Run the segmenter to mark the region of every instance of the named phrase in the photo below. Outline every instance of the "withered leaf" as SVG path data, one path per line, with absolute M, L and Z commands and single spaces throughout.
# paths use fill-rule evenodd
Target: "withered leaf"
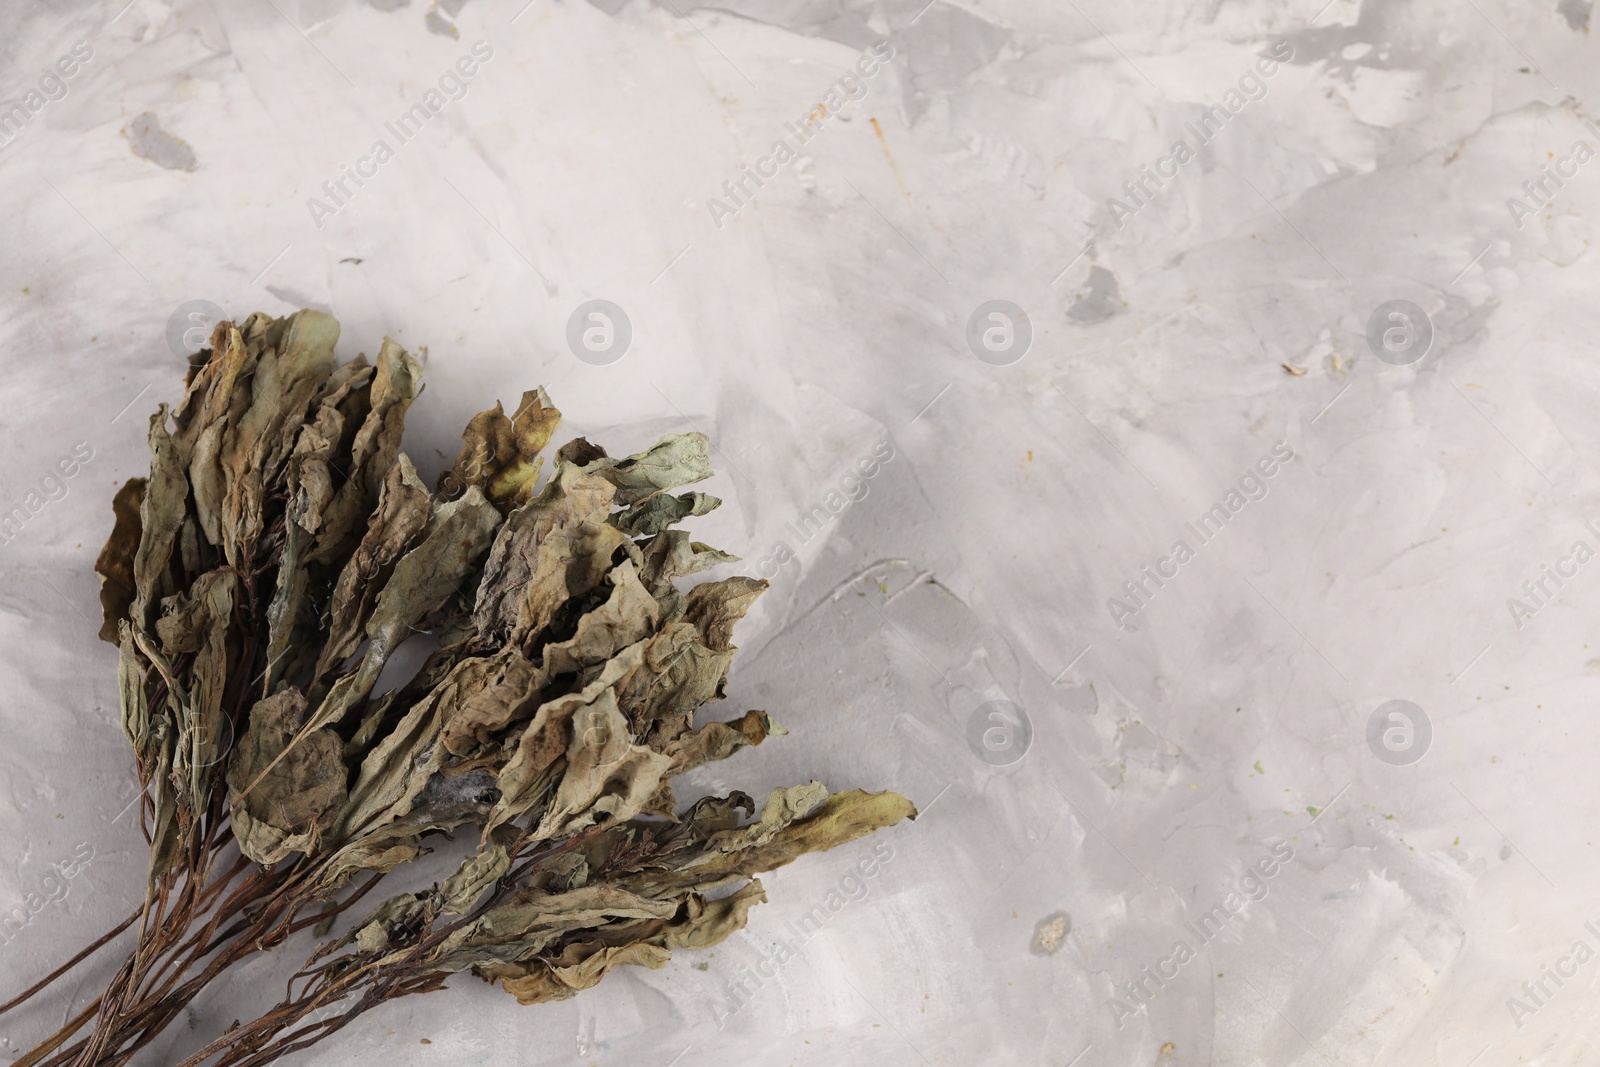
M 546 673 L 534 666 L 517 647 L 509 646 L 487 658 L 468 661 L 480 685 L 455 704 L 445 718 L 441 732 L 441 744 L 455 756 L 467 756 L 482 750 L 496 733 L 514 722 L 531 716 L 537 709 Z
M 655 599 L 639 581 L 634 563 L 626 558 L 612 570 L 609 576 L 610 593 L 604 601 L 581 617 L 571 639 L 546 645 L 544 652 L 544 670 L 549 677 L 576 672 L 609 659 L 623 648 L 649 636 L 659 623 L 660 609 Z
M 95 571 L 102 576 L 101 597 L 103 623 L 98 635 L 103 640 L 115 644 L 120 642 L 120 626 L 136 597 L 134 561 L 142 536 L 140 515 L 146 484 L 145 478 L 129 478 L 113 496 L 114 527 L 95 563 Z
M 704 515 L 721 505 L 721 499 L 707 494 L 693 492 L 676 496 L 660 493 L 647 497 L 613 517 L 612 521 L 618 528 L 632 536 L 653 535 L 688 517 Z
M 540 456 L 560 422 L 561 416 L 542 387 L 524 393 L 513 418 L 507 418 L 500 403 L 472 418 L 463 434 L 463 446 L 452 469 L 440 475 L 437 489 L 445 499 L 453 499 L 472 486 L 478 486 L 489 500 L 506 512 L 530 500 L 542 461 Z
M 125 619 L 120 625 L 118 681 L 124 731 L 136 753 L 144 754 L 149 750 L 151 725 L 146 684 L 146 675 L 136 651 L 131 627 Z
M 491 842 L 475 855 L 468 858 L 457 872 L 448 878 L 440 888 L 439 913 L 447 915 L 468 913 L 484 892 L 510 870 L 511 860 L 503 839 Z M 505 839 L 511 835 L 499 835 Z
M 722 563 L 735 562 L 740 558 L 691 540 L 682 530 L 667 529 L 644 542 L 641 576 L 643 582 L 658 598 L 673 591 L 672 584 L 678 579 Z
M 702 433 L 664 435 L 650 450 L 621 459 L 597 459 L 584 468 L 616 486 L 615 502 L 621 506 L 632 505 L 664 490 L 668 490 L 710 478 L 715 473 L 709 462 L 709 441 Z
M 151 471 L 140 502 L 140 542 L 134 558 L 133 569 L 136 593 L 129 615 L 138 626 L 150 625 L 150 604 L 171 591 L 166 572 L 176 539 L 185 517 L 188 486 L 174 441 L 166 428 L 167 406 L 161 405 L 150 421 L 149 440 L 152 456 Z
M 233 807 L 234 832 L 242 851 L 257 863 L 274 864 L 292 852 L 311 850 L 335 821 L 346 799 L 345 770 L 341 759 L 342 743 L 337 734 L 328 728 L 302 733 L 307 707 L 306 699 L 297 689 L 289 688 L 255 703 L 250 712 L 250 727 L 237 743 L 227 776 Z
M 626 541 L 626 536 L 607 522 L 615 490 L 608 480 L 563 463 L 537 498 L 509 515 L 490 552 L 474 616 L 480 634 L 527 647 L 548 628 L 558 610 L 572 598 L 591 592 L 611 570 L 616 553 Z
M 807 818 L 785 822 L 795 800 L 788 798 L 774 810 L 770 796 L 752 843 L 741 844 L 740 831 L 725 831 L 729 836 L 718 838 L 723 847 L 699 855 L 678 869 L 677 877 L 666 880 L 674 884 L 704 885 L 711 876 L 744 877 L 777 869 L 810 852 L 825 851 L 917 815 L 915 807 L 904 796 L 891 792 L 871 793 L 853 790 L 828 796 Z M 765 833 L 771 822 L 783 823 L 774 833 Z
M 731 634 L 735 623 L 744 616 L 753 603 L 768 587 L 767 581 L 739 576 L 716 582 L 704 583 L 693 588 L 687 595 L 686 617 L 700 632 L 706 646 L 717 651 L 732 649 Z
M 308 555 L 309 564 L 343 559 L 360 536 L 378 496 L 384 477 L 399 451 L 405 415 L 417 394 L 421 365 L 390 338 L 385 338 L 380 349 L 368 394 L 368 404 L 362 423 L 352 438 L 343 468 L 344 482 L 321 510 L 322 522 L 314 548 Z
M 285 479 L 289 494 L 286 515 L 310 534 L 318 533 L 323 525 L 323 511 L 332 499 L 338 484 L 345 476 L 340 467 L 354 436 L 351 420 L 355 414 L 365 418 L 370 387 L 375 371 L 362 356 L 336 369 L 324 384 L 316 402 L 315 417 L 302 427 L 294 445 Z
M 571 739 L 566 755 L 566 768 L 553 799 L 534 834 L 541 838 L 562 836 L 589 825 L 604 817 L 616 822 L 638 816 L 658 789 L 662 778 L 672 766 L 672 757 L 632 741 L 626 717 L 618 710 L 614 692 L 606 690 L 596 701 L 575 711 L 570 725 Z
M 503 681 L 506 664 L 501 659 L 473 657 L 461 660 L 439 685 L 411 708 L 362 760 L 339 831 L 341 841 L 409 815 L 412 803 L 422 794 L 450 752 L 439 740 L 444 727 L 464 704 Z
M 259 539 L 265 526 L 266 487 L 274 482 L 295 443 L 308 406 L 335 366 L 334 348 L 340 332 L 336 319 L 324 313 L 306 309 L 289 316 L 279 347 L 259 354 L 250 380 L 250 405 L 237 415 L 217 452 L 226 489 L 222 504 L 221 543 L 228 561 L 236 566 L 245 561 L 244 548 Z
M 639 667 L 645 656 L 644 642 L 629 646 L 604 665 L 600 672 L 582 688 L 543 703 L 518 738 L 515 750 L 498 775 L 497 783 L 502 794 L 486 824 L 486 832 L 528 811 L 539 799 L 546 775 L 575 743 L 572 721 L 579 711 L 603 701 L 610 708 L 616 708 L 615 686 Z M 598 732 L 592 740 L 609 740 L 616 737 Z
M 385 476 L 377 507 L 370 517 L 366 534 L 339 574 L 329 605 L 327 639 L 315 669 L 318 678 L 355 652 L 361 640 L 380 589 L 385 588 L 390 567 L 428 525 L 431 509 L 430 495 L 409 460 L 403 453 Z

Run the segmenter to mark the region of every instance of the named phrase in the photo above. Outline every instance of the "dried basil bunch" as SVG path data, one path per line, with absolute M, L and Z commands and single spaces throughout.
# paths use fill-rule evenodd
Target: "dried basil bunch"
M 121 1065 L 155 1038 L 213 978 L 241 959 L 311 925 L 320 934 L 387 874 L 464 826 L 477 827 L 454 874 L 428 891 L 391 896 L 344 936 L 320 945 L 274 1011 L 222 1034 L 183 1064 L 263 1064 L 316 1041 L 382 1001 L 435 988 L 467 969 L 530 1003 L 569 997 L 620 964 L 663 965 L 673 949 L 713 946 L 739 928 L 764 894 L 756 875 L 916 814 L 896 793 L 829 792 L 818 782 L 773 791 L 759 807 L 746 793 L 700 799 L 680 813 L 672 777 L 784 732 L 763 710 L 694 728 L 695 710 L 723 696 L 733 628 L 767 583 L 740 576 L 679 590 L 676 580 L 735 558 L 692 540 L 674 524 L 718 506 L 716 497 L 672 491 L 712 476 L 703 435 L 667 435 L 646 452 L 618 459 L 580 437 L 561 447 L 541 488 L 541 457 L 561 418 L 542 389 L 528 392 L 510 418 L 498 404 L 470 420 L 459 457 L 431 493 L 400 448 L 405 413 L 417 395 L 420 365 L 387 337 L 375 359 L 336 363 L 337 321 L 306 309 L 286 318 L 222 322 L 191 368 L 183 401 L 150 419 L 151 472 L 116 493 L 114 530 L 99 559 L 106 639 L 119 645 L 123 725 L 136 754 L 150 854 L 148 898 L 127 920 L 15 1004 L 137 921 L 139 942 L 103 995 L 18 1065 Z M 408 639 L 433 648 L 412 677 L 379 692 L 385 666 Z

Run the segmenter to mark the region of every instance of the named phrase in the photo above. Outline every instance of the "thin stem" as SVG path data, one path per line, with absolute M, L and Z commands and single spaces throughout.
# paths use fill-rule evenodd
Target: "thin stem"
M 25 1002 L 128 928 L 140 917 L 143 909 L 140 907 L 131 912 L 128 917 L 48 975 L 11 1000 L 0 1006 L 0 1015 Z
M 46 1055 L 62 1044 L 69 1037 L 91 1019 L 100 1007 L 101 998 L 97 998 L 91 1004 L 52 1037 L 33 1050 L 22 1059 L 17 1061 L 11 1067 L 33 1067 Z

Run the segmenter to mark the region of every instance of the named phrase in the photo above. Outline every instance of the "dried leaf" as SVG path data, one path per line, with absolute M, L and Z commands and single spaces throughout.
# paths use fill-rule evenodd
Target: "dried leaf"
M 662 493 L 647 497 L 612 518 L 613 524 L 631 536 L 653 535 L 688 517 L 704 515 L 722 504 L 720 498 L 692 491 L 675 497 Z
M 542 388 L 525 392 L 513 417 L 507 419 L 498 401 L 494 408 L 481 412 L 470 421 L 463 435 L 463 446 L 452 469 L 440 475 L 437 488 L 444 499 L 455 499 L 472 486 L 480 487 L 487 499 L 508 512 L 530 500 L 542 460 L 538 457 L 560 423 L 561 415 Z
M 544 670 L 550 677 L 577 672 L 586 667 L 605 662 L 622 649 L 650 635 L 659 623 L 660 609 L 655 599 L 639 581 L 634 563 L 625 559 L 612 570 L 609 576 L 610 592 L 605 600 L 579 618 L 573 638 L 547 645 L 544 651 Z
M 380 589 L 386 589 L 394 563 L 428 525 L 431 511 L 429 493 L 408 458 L 402 454 L 385 478 L 376 510 L 371 514 L 365 536 L 340 573 L 330 601 L 327 638 L 315 669 L 318 678 L 354 653 L 364 635 Z
M 102 640 L 115 644 L 121 643 L 120 626 L 136 597 L 134 561 L 142 536 L 140 515 L 146 484 L 145 478 L 129 478 L 118 490 L 113 499 L 114 527 L 95 563 L 95 571 L 102 576 L 101 598 L 103 622 L 99 635 Z
M 480 635 L 530 649 L 569 600 L 591 592 L 612 569 L 614 558 L 627 537 L 606 522 L 615 490 L 608 480 L 563 463 L 538 497 L 509 516 L 492 547 L 474 617 Z
M 149 615 L 151 603 L 172 591 L 166 573 L 179 530 L 185 518 L 188 487 L 174 442 L 166 428 L 167 408 L 162 404 L 150 421 L 149 440 L 152 453 L 151 471 L 140 504 L 140 524 L 141 538 L 133 566 L 136 594 L 129 613 L 136 625 L 145 626 L 151 623 Z
M 306 699 L 298 690 L 290 688 L 258 702 L 251 708 L 249 729 L 239 740 L 227 777 L 234 805 L 234 832 L 242 851 L 257 863 L 274 864 L 292 852 L 312 850 L 337 817 L 346 799 L 345 774 L 341 757 L 342 743 L 334 730 L 322 729 L 301 732 L 307 709 Z
M 399 451 L 405 415 L 417 394 L 421 365 L 390 338 L 385 338 L 379 352 L 369 394 L 369 405 L 361 425 L 350 442 L 346 480 L 322 510 L 323 521 L 315 547 L 307 557 L 310 564 L 342 559 L 360 536 L 378 496 L 384 478 Z
M 584 468 L 607 480 L 616 487 L 615 502 L 622 506 L 632 505 L 662 491 L 676 488 L 711 477 L 715 473 L 709 462 L 709 441 L 702 433 L 666 435 L 651 449 L 620 460 L 598 459 Z

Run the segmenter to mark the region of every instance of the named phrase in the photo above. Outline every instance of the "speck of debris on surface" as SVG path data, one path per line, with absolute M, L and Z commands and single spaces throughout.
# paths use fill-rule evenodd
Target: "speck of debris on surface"
M 195 171 L 198 166 L 197 156 L 186 141 L 171 134 L 163 129 L 155 112 L 146 111 L 135 117 L 122 131 L 136 154 L 170 170 Z
M 1070 916 L 1063 912 L 1057 912 L 1040 920 L 1034 931 L 1033 946 L 1036 954 L 1052 955 L 1060 948 L 1071 928 Z

